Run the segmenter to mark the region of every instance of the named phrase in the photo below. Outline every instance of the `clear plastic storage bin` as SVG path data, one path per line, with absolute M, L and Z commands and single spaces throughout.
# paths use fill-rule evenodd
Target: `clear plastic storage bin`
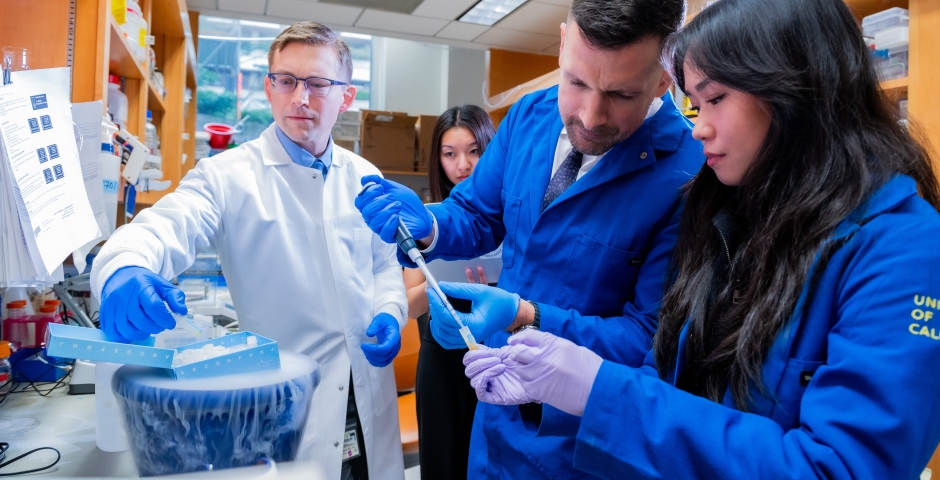
M 868 16 L 863 19 L 862 24 L 864 35 L 868 36 L 872 36 L 881 31 L 892 27 L 909 25 L 909 13 L 907 9 L 895 7 Z
M 908 77 L 909 53 L 909 46 L 904 46 L 896 49 L 884 50 L 879 50 L 874 52 L 874 61 L 879 80 L 884 81 Z

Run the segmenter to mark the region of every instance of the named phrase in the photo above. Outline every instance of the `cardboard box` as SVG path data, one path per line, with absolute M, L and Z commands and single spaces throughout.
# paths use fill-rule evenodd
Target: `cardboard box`
M 358 140 L 342 140 L 334 138 L 334 144 L 347 150 L 351 152 L 356 153 L 356 144 Z
M 361 115 L 362 110 L 347 110 L 347 111 L 339 113 L 336 123 L 353 123 L 360 124 L 362 120 Z
M 142 342 L 126 344 L 108 341 L 102 330 L 51 323 L 45 348 L 48 356 L 146 366 L 170 369 L 176 379 L 191 378 L 202 378 L 223 375 L 280 368 L 278 348 L 276 341 L 248 332 L 243 332 L 171 349 L 153 347 L 153 336 Z M 229 347 L 246 344 L 249 336 L 257 337 L 257 346 L 248 348 L 209 359 L 172 367 L 174 356 L 179 352 L 190 349 L 198 349 L 207 344 Z
M 416 137 L 415 128 L 418 118 L 403 113 L 362 110 L 362 134 L 360 146 L 361 151 L 360 155 L 382 170 L 414 171 L 416 155 Z
M 420 115 L 418 122 L 418 171 L 428 172 L 428 169 L 434 130 L 438 117 L 431 115 Z
M 332 127 L 331 134 L 334 140 L 342 140 L 353 141 L 361 139 L 361 123 L 340 123 L 338 122 Z

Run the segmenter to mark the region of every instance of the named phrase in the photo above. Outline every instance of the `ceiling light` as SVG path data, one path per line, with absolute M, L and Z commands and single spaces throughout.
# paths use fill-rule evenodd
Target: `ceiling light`
M 482 25 L 491 26 L 503 18 L 525 2 L 527 0 L 481 0 L 462 16 L 458 20 L 462 22 L 473 23 Z
M 373 39 L 371 35 L 366 35 L 347 32 L 342 32 L 341 31 L 340 36 L 348 38 L 353 38 L 358 39 L 369 40 Z

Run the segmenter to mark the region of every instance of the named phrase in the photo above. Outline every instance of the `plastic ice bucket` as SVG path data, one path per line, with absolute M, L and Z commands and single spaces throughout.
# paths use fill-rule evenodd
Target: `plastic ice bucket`
M 289 352 L 280 352 L 281 369 L 196 379 L 176 380 L 168 369 L 129 365 L 123 366 L 115 373 L 112 386 L 121 408 L 131 451 L 140 475 L 149 476 L 221 469 L 253 465 L 260 459 L 269 458 L 277 462 L 294 460 L 301 443 L 314 391 L 320 380 L 319 364 L 309 357 Z
M 232 137 L 237 131 L 230 125 L 219 123 L 208 123 L 203 126 L 204 130 L 210 134 L 209 144 L 211 148 L 220 149 L 225 149 L 230 142 Z

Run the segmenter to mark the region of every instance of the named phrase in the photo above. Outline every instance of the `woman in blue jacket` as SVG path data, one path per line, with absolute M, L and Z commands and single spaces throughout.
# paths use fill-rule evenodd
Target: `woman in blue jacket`
M 693 135 L 703 142 L 707 163 L 685 189 L 685 204 L 668 287 L 659 313 L 660 324 L 645 366 L 637 369 L 605 361 L 586 348 L 547 333 L 529 330 L 513 336 L 506 347 L 467 353 L 467 371 L 481 401 L 504 404 L 545 402 L 539 434 L 576 437 L 574 467 L 605 478 L 760 478 L 917 479 L 940 440 L 940 324 L 940 191 L 926 151 L 898 123 L 898 111 L 880 90 L 872 60 L 856 22 L 844 2 L 833 0 L 723 0 L 708 8 L 668 42 L 676 81 L 700 111 Z

